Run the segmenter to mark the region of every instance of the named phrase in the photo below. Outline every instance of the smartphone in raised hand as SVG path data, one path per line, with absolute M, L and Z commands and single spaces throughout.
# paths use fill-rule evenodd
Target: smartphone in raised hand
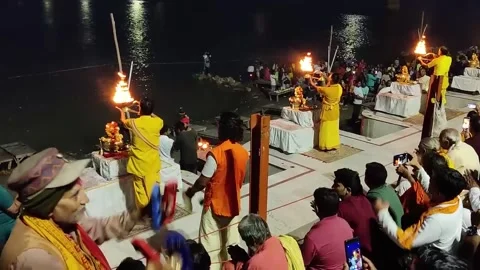
M 360 248 L 360 241 L 358 237 L 357 237 L 344 241 L 344 243 L 346 256 L 347 263 L 349 268 L 349 270 L 363 270 L 363 265 L 362 256 Z

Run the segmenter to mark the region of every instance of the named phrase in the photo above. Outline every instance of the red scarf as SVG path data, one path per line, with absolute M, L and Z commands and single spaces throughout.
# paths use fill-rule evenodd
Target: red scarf
M 81 226 L 77 224 L 76 226 L 80 237 L 80 240 L 88 250 L 93 257 L 101 264 L 102 270 L 109 270 L 111 269 L 106 258 L 103 253 L 98 246 L 90 237 Z

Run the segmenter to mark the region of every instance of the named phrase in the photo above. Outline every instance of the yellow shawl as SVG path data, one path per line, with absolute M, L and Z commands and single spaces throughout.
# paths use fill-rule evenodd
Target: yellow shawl
M 280 235 L 278 238 L 280 241 L 285 251 L 287 259 L 288 265 L 288 269 L 291 270 L 305 270 L 305 268 L 301 251 L 297 242 L 293 237 L 286 235 Z
M 92 256 L 88 254 L 74 240 L 70 238 L 51 220 L 45 220 L 29 216 L 23 216 L 22 219 L 25 224 L 41 236 L 47 240 L 59 251 L 68 270 L 92 270 L 101 269 L 100 263 Z

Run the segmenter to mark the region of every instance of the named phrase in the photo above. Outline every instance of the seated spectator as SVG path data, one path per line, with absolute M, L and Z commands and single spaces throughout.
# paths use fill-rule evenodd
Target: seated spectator
M 470 263 L 471 269 L 480 269 L 480 249 L 478 249 L 480 242 L 480 211 L 476 212 L 471 212 L 471 225 L 472 225 L 469 229 L 468 233 L 463 238 L 458 251 L 459 257 L 465 260 Z
M 477 113 L 476 115 L 471 115 L 470 120 L 469 136 L 465 136 L 466 140 L 465 141 L 466 144 L 470 145 L 474 149 L 478 156 L 480 156 L 480 117 Z
M 165 257 L 168 264 L 172 269 L 177 270 L 189 270 L 193 269 L 193 259 L 190 250 L 189 246 L 186 241 L 183 235 L 176 231 L 167 231 L 165 234 L 165 240 L 161 252 Z
M 420 71 L 420 76 L 417 80 L 421 87 L 421 90 L 424 92 L 428 92 L 428 91 L 430 84 L 430 77 L 426 75 L 426 71 L 425 68 L 422 68 Z
M 8 180 L 8 187 L 20 194 L 19 199 L 23 206 L 22 212 L 17 220 L 0 258 L 0 269 L 93 269 L 97 268 L 110 269 L 107 259 L 97 245 L 114 238 L 120 239 L 126 237 L 139 219 L 138 213 L 130 214 L 126 211 L 116 216 L 101 218 L 88 217 L 85 212 L 85 206 L 89 201 L 79 179 L 82 171 L 88 164 L 90 160 L 69 161 L 64 159 L 55 148 L 48 148 L 28 158 L 14 169 Z
M 479 157 L 473 148 L 473 147 L 461 141 L 460 133 L 454 129 L 449 128 L 442 131 L 439 136 L 440 144 L 442 151 L 445 151 L 452 161 L 456 169 L 462 174 L 469 170 L 480 170 L 480 162 Z
M 193 260 L 193 269 L 198 270 L 208 270 L 210 269 L 211 261 L 210 257 L 204 247 L 201 243 L 198 243 L 193 240 L 187 240 L 187 244 L 189 245 L 190 252 L 192 256 Z
M 387 174 L 385 167 L 381 163 L 373 162 L 366 165 L 365 177 L 365 181 L 367 185 L 370 189 L 367 194 L 367 197 L 372 201 L 380 199 L 389 203 L 389 208 L 388 210 L 398 226 L 401 226 L 401 219 L 404 213 L 402 205 L 399 198 L 392 187 L 386 184 Z
M 314 211 L 320 219 L 310 230 L 305 237 L 302 249 L 303 259 L 307 270 L 326 269 L 342 269 L 346 259 L 344 244 L 345 241 L 353 238 L 353 231 L 346 221 L 338 216 L 339 204 L 339 197 L 335 191 L 327 188 L 318 188 L 314 193 L 314 200 L 311 204 Z
M 448 168 L 442 168 L 438 170 L 434 170 L 428 192 L 430 193 L 431 207 L 423 213 L 417 224 L 411 226 L 404 230 L 399 227 L 388 211 L 389 206 L 388 202 L 381 200 L 375 201 L 375 208 L 377 212 L 379 223 L 390 238 L 402 248 L 408 250 L 432 244 L 431 245 L 447 252 L 452 252 L 457 245 L 461 238 L 463 211 L 463 204 L 458 196 L 466 186 L 465 179 L 458 171 Z
M 414 269 L 424 269 L 447 270 L 468 270 L 469 268 L 467 263 L 459 258 L 441 249 L 434 247 L 427 246 L 419 249 L 417 253 L 418 253 L 418 258 L 415 262 Z
M 346 168 L 342 168 L 334 172 L 335 176 L 334 183 L 332 188 L 337 192 L 341 200 L 339 205 L 338 216 L 346 220 L 353 230 L 353 234 L 360 239 L 362 254 L 370 257 L 372 252 L 371 239 L 371 230 L 377 226 L 376 216 L 370 203 L 363 192 L 363 188 L 361 184 L 360 178 L 357 172 Z
M 465 175 L 465 176 L 467 183 L 467 187 L 469 190 L 469 198 L 470 206 L 473 212 L 475 212 L 480 211 L 480 191 L 479 180 L 480 176 L 478 171 L 468 171 Z
M 146 268 L 144 264 L 141 261 L 133 259 L 134 258 L 128 257 L 124 259 L 117 268 L 117 270 L 145 270 Z
M 267 224 L 260 216 L 254 214 L 250 214 L 242 218 L 238 226 L 238 230 L 241 237 L 246 244 L 248 248 L 250 256 L 238 246 L 231 246 L 228 251 L 232 258 L 232 262 L 229 262 L 224 265 L 223 269 L 227 270 L 232 269 L 249 269 L 262 270 L 266 269 L 277 270 L 288 270 L 289 266 L 285 252 L 281 242 L 278 238 L 272 237 Z
M 169 128 L 165 125 L 164 125 L 160 132 L 160 141 L 159 145 L 160 157 L 163 165 L 163 161 L 171 162 L 174 160 L 171 156 L 172 149 L 174 142 L 174 140 L 169 137 L 170 133 L 170 132 Z
M 193 129 L 187 126 L 182 122 L 178 122 L 175 126 L 176 136 L 175 141 L 173 146 L 174 150 L 180 150 L 180 164 L 181 170 L 189 171 L 193 173 L 197 173 L 197 157 L 198 139 L 197 132 Z
M 413 178 L 419 182 L 422 186 L 424 190 L 428 190 L 429 180 L 430 177 L 422 165 L 423 157 L 426 153 L 433 152 L 438 153 L 445 158 L 449 168 L 454 168 L 453 162 L 451 160 L 445 153 L 439 151 L 440 149 L 440 144 L 438 138 L 427 137 L 421 140 L 416 150 L 412 160 L 407 164 L 413 168 Z M 397 182 L 396 191 L 400 197 L 412 186 L 410 181 L 406 178 L 402 177 L 398 183 Z M 400 166 L 396 169 L 398 174 L 398 169 L 402 170 L 404 166 Z
M 13 228 L 15 224 L 16 218 L 20 210 L 21 203 L 10 194 L 7 189 L 0 185 L 0 246 L 0 254 L 3 247 L 7 241 Z
M 425 173 L 425 175 L 419 174 L 422 180 L 417 180 L 408 170 L 405 166 L 401 165 L 397 168 L 397 173 L 402 177 L 407 179 L 411 184 L 411 188 L 409 189 L 400 197 L 405 213 L 402 219 L 402 228 L 408 228 L 413 224 L 417 223 L 424 211 L 428 209 L 430 202 L 430 198 L 427 193 L 430 183 L 430 177 L 434 170 L 448 167 L 447 160 L 441 155 L 433 151 L 425 152 L 421 157 L 421 164 L 423 164 L 422 169 Z
M 385 83 L 386 84 L 387 82 L 392 80 L 392 77 L 388 74 L 390 73 L 386 72 L 382 75 L 381 81 Z

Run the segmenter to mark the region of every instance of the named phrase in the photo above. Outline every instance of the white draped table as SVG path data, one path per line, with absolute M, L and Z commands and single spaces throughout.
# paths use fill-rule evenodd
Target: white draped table
M 292 122 L 284 119 L 277 119 L 270 122 L 270 145 L 280 149 L 287 153 L 293 154 L 294 153 L 303 153 L 309 151 L 313 149 L 314 143 L 314 132 L 313 128 L 303 127 Z
M 392 82 L 391 87 L 391 92 L 394 94 L 400 94 L 410 96 L 421 96 L 421 88 L 420 84 L 417 83 L 413 84 L 409 84 L 394 82 Z
M 293 109 L 289 106 L 285 107 L 283 107 L 281 112 L 281 116 L 283 119 L 291 121 L 301 126 L 302 127 L 312 128 L 319 119 L 320 110 L 319 109 L 315 109 L 303 111 L 304 110 Z
M 467 76 L 454 76 L 452 82 L 451 87 L 457 89 L 464 91 L 471 92 L 480 92 L 480 78 L 476 77 L 478 78 Z
M 410 117 L 415 115 L 419 113 L 421 106 L 422 94 L 420 84 L 403 84 L 394 82 L 391 86 L 383 89 L 377 94 L 376 99 L 375 110 L 385 112 L 387 113 L 404 117 Z
M 101 155 L 97 152 L 92 152 L 92 162 L 95 169 L 101 176 L 107 180 L 112 180 L 127 175 L 126 166 L 128 158 L 106 158 Z M 181 174 L 180 165 L 172 161 L 161 160 L 162 165 L 160 173 L 160 181 L 168 181 L 172 179 L 178 180 L 177 184 L 179 189 L 182 189 L 183 183 L 181 178 Z
M 476 77 L 476 78 L 480 77 L 480 69 L 478 68 L 472 68 L 468 67 L 466 68 L 465 68 L 464 72 L 464 76 L 472 77 Z

